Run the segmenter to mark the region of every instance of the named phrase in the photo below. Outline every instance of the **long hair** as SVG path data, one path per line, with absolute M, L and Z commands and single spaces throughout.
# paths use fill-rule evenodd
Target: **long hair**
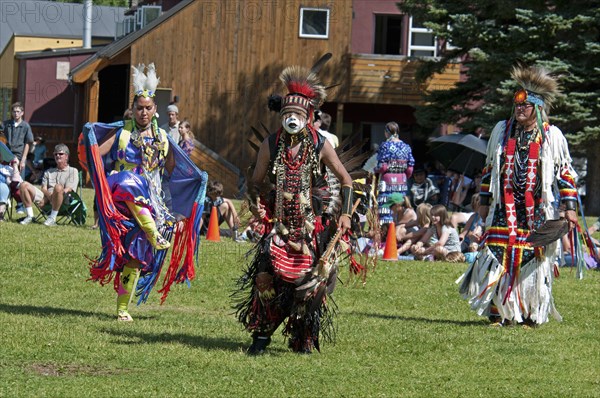
M 416 210 L 418 223 L 420 227 L 424 227 L 429 225 L 431 224 L 430 211 L 432 207 L 432 205 L 428 203 L 422 203 L 418 205 Z
M 440 221 L 441 225 L 452 226 L 451 221 L 446 208 L 444 205 L 439 204 L 434 206 L 433 206 L 430 211 L 431 217 L 436 216 L 440 217 Z
M 386 132 L 392 136 L 397 137 L 399 133 L 399 127 L 397 123 L 392 121 L 393 122 L 388 122 L 385 127 L 385 132 Z
M 180 126 L 182 126 L 188 129 L 187 133 L 188 135 L 192 140 L 195 139 L 195 136 L 192 130 L 191 131 L 191 126 L 189 122 L 187 120 L 183 120 L 185 121 L 180 122 Z

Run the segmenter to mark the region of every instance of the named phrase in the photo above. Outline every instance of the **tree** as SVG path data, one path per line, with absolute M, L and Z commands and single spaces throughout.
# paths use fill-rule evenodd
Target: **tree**
M 397 6 L 404 12 L 425 23 L 441 41 L 452 45 L 439 58 L 423 62 L 416 76 L 423 81 L 450 64 L 462 59 L 464 79 L 452 89 L 426 93 L 425 104 L 417 109 L 416 118 L 422 126 L 433 129 L 442 123 L 455 123 L 465 131 L 490 131 L 498 120 L 507 118 L 511 111 L 511 93 L 517 88 L 510 78 L 510 69 L 518 62 L 543 66 L 560 76 L 562 92 L 550 114 L 551 122 L 559 126 L 566 136 L 573 154 L 586 155 L 588 160 L 586 183 L 586 213 L 600 215 L 600 201 L 594 199 L 600 197 L 600 157 L 597 153 L 600 140 L 600 7 L 600 0 L 563 1 L 559 0 L 536 0 L 526 1 L 504 0 L 475 2 L 468 0 L 405 0 Z

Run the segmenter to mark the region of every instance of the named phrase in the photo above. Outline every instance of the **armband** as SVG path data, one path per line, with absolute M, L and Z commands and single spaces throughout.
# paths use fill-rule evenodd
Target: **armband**
M 565 206 L 565 210 L 571 210 L 576 211 L 576 201 L 574 200 L 566 200 L 563 202 Z
M 353 189 L 351 185 L 343 185 L 341 189 L 342 199 L 342 205 L 341 209 L 342 215 L 345 215 L 351 218 L 352 216 L 352 209 Z
M 491 201 L 491 196 L 489 195 L 484 195 L 480 194 L 479 199 L 480 203 L 478 203 L 482 206 L 489 206 Z

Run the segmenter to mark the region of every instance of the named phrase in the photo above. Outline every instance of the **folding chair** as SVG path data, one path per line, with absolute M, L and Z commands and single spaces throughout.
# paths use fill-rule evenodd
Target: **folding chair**
M 87 208 L 82 198 L 83 187 L 82 172 L 79 170 L 79 183 L 76 191 L 70 192 L 68 193 L 59 210 L 58 215 L 56 220 L 57 224 L 62 224 L 67 225 L 72 224 L 78 226 L 85 225 L 87 214 Z M 39 213 L 35 219 L 36 222 L 44 222 L 48 217 L 52 209 L 50 204 L 47 204 L 40 208 L 36 203 L 34 203 L 37 208 Z

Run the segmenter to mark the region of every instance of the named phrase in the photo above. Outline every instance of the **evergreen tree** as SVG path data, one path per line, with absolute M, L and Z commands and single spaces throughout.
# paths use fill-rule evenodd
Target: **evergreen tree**
M 424 22 L 440 40 L 452 45 L 438 59 L 426 61 L 419 67 L 418 78 L 424 80 L 436 72 L 442 71 L 447 65 L 462 60 L 464 79 L 452 89 L 444 91 L 432 91 L 426 95 L 424 106 L 418 108 L 416 114 L 420 125 L 433 129 L 441 123 L 457 124 L 466 132 L 482 131 L 488 134 L 497 121 L 510 117 L 513 91 L 517 88 L 510 78 L 511 67 L 518 62 L 528 65 L 541 65 L 559 75 L 562 93 L 549 115 L 552 123 L 557 125 L 565 134 L 570 145 L 572 154 L 587 156 L 586 196 L 586 213 L 600 215 L 600 158 L 597 154 L 600 134 L 600 0 L 559 1 L 553 0 L 538 0 L 526 1 L 504 0 L 475 2 L 468 0 L 405 0 L 397 6 L 404 12 Z

